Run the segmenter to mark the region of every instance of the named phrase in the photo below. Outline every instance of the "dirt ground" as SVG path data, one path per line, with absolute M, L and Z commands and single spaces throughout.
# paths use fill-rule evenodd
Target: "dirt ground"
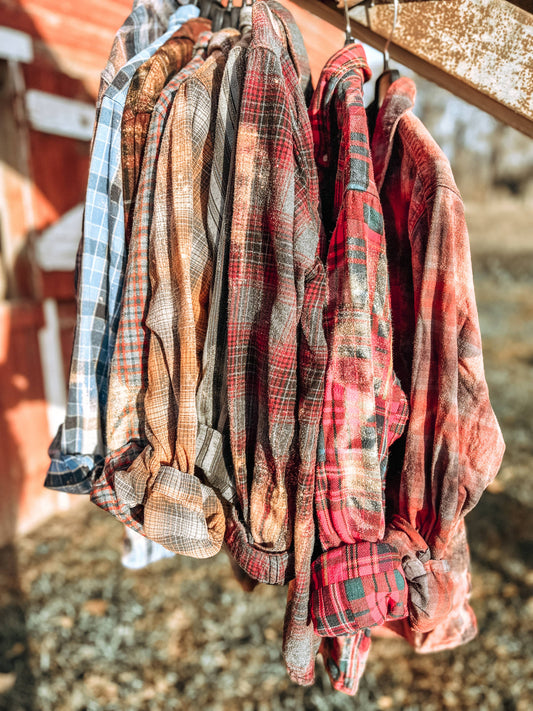
M 90 504 L 54 519 L 0 553 L 0 710 L 5 711 L 275 711 L 279 709 L 387 711 L 432 711 L 474 709 L 481 711 L 528 711 L 533 708 L 533 557 L 532 534 L 533 480 L 529 473 L 533 463 L 533 205 L 506 199 L 467 206 L 477 295 L 484 343 L 486 370 L 492 401 L 506 438 L 507 450 L 501 472 L 467 520 L 473 567 L 473 605 L 480 625 L 477 639 L 462 648 L 432 655 L 416 655 L 403 640 L 375 640 L 361 688 L 355 700 L 333 691 L 319 661 L 316 685 L 307 689 L 293 685 L 285 674 L 280 652 L 285 590 L 261 585 L 251 595 L 241 591 L 223 554 L 203 562 L 176 556 L 139 571 L 127 571 L 120 566 L 122 526 Z

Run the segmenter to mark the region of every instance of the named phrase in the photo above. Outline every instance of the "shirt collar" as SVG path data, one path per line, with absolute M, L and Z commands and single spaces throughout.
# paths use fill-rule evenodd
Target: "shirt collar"
M 213 34 L 208 46 L 208 56 L 212 54 L 215 51 L 220 51 L 227 55 L 232 47 L 240 38 L 240 33 L 237 29 L 230 27 L 219 30 Z
M 185 5 L 176 10 L 169 19 L 168 26 L 168 31 L 172 32 L 176 30 L 185 22 L 190 19 L 198 17 L 200 13 L 200 9 L 193 5 Z
M 206 53 L 208 45 L 212 37 L 212 31 L 207 31 L 201 33 L 198 37 L 196 42 L 193 48 L 193 56 Z
M 297 73 L 302 90 L 305 96 L 309 90 L 312 92 L 310 66 L 308 57 L 301 32 L 292 15 L 284 6 L 274 0 L 269 0 L 269 5 L 275 19 L 279 24 L 283 39 L 286 44 L 287 50 Z
M 311 108 L 312 113 L 317 112 L 317 116 L 321 129 L 314 134 L 316 163 L 320 166 L 325 167 L 329 166 L 331 137 L 335 132 L 335 128 L 331 123 L 336 114 L 330 110 L 340 84 L 349 77 L 352 82 L 356 81 L 360 83 L 361 93 L 364 82 L 372 76 L 363 47 L 359 44 L 352 44 L 341 49 L 329 59 L 321 73 L 317 88 L 313 96 Z
M 394 138 L 400 119 L 414 107 L 416 92 L 415 83 L 409 77 L 402 77 L 391 84 L 376 118 L 376 124 L 372 140 L 372 151 L 375 180 L 378 190 L 381 190 L 390 159 Z
M 280 34 L 280 30 L 277 30 L 274 18 L 269 3 L 265 0 L 261 0 L 254 2 L 252 9 L 252 35 L 251 44 L 267 47 L 273 51 L 279 56 L 283 49 L 283 43 Z

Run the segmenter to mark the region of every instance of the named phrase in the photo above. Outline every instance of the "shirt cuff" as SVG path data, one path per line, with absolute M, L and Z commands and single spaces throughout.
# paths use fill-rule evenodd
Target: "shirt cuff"
M 92 488 L 91 477 L 94 471 L 103 465 L 101 459 L 90 455 L 64 453 L 60 450 L 62 435 L 62 426 L 61 426 L 50 446 L 48 452 L 51 462 L 43 485 L 47 488 L 72 494 L 89 494 Z
M 396 515 L 392 519 L 385 533 L 384 540 L 395 547 L 399 552 L 408 588 L 408 606 L 410 627 L 414 632 L 427 633 L 445 621 L 451 611 L 454 587 L 454 578 L 447 559 L 431 560 L 431 552 L 424 538 L 402 517 Z
M 310 614 L 316 634 L 325 637 L 334 637 L 352 634 L 384 623 L 393 619 L 400 619 L 407 616 L 407 587 L 399 554 L 393 546 L 380 542 L 359 541 L 353 544 L 347 544 L 325 552 L 312 563 L 311 595 Z

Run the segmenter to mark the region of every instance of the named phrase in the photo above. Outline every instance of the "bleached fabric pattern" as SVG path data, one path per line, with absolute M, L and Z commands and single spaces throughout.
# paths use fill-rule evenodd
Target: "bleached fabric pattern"
M 376 179 L 385 213 L 394 331 L 395 367 L 410 401 L 410 420 L 404 436 L 392 449 L 387 484 L 388 525 L 386 539 L 400 551 L 410 591 L 409 626 L 423 635 L 448 622 L 452 610 L 459 570 L 450 556 L 464 516 L 474 507 L 500 467 L 504 449 L 503 438 L 491 405 L 484 373 L 481 339 L 475 299 L 468 236 L 463 205 L 452 175 L 449 162 L 413 112 L 415 86 L 411 79 L 403 78 L 392 84 L 378 116 L 372 144 Z M 465 548 L 463 556 L 456 550 L 464 576 L 468 556 Z M 456 626 L 458 637 L 472 637 L 465 627 Z M 461 602 L 466 618 L 471 619 L 466 598 Z
M 130 240 L 134 204 L 133 200 L 137 189 L 152 112 L 166 83 L 191 60 L 195 43 L 202 32 L 210 31 L 211 21 L 204 18 L 198 18 L 188 21 L 173 34 L 136 72 L 130 84 L 122 119 L 122 148 L 123 194 L 126 243 Z
M 327 264 L 328 296 L 324 319 L 328 351 L 328 361 L 319 445 L 315 507 L 323 550 L 335 549 L 344 544 L 382 540 L 385 527 L 385 475 L 389 446 L 402 434 L 408 415 L 407 401 L 393 369 L 391 311 L 383 217 L 372 168 L 366 115 L 363 100 L 363 83 L 371 76 L 362 45 L 353 44 L 337 52 L 324 67 L 309 110 L 313 134 L 320 189 L 325 238 L 321 251 Z
M 469 603 L 471 589 L 470 562 L 464 519 L 497 473 L 503 456 L 504 442 L 490 403 L 483 367 L 482 350 L 464 208 L 447 159 L 413 111 L 416 90 L 411 78 L 402 78 L 392 83 L 378 115 L 372 142 L 373 163 L 385 220 L 393 321 L 394 366 L 410 404 L 410 419 L 403 436 L 391 447 L 386 486 L 387 525 L 384 539 L 399 550 L 409 590 L 409 618 L 384 624 L 407 639 L 417 651 L 428 652 L 449 649 L 470 641 L 476 633 L 476 617 Z M 356 638 L 339 638 L 336 653 L 353 660 L 358 654 Z

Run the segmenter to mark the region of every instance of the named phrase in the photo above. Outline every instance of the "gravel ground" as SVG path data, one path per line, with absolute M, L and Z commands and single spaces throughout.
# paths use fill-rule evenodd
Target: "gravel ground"
M 530 471 L 533 460 L 532 426 L 533 416 L 533 245 L 528 240 L 500 239 L 511 218 L 522 223 L 513 233 L 531 235 L 531 207 L 524 211 L 511 202 L 506 206 L 469 206 L 468 214 L 487 372 L 493 402 L 507 442 L 507 451 L 500 475 L 467 519 L 473 565 L 473 604 L 479 622 L 479 636 L 465 647 L 432 655 L 416 655 L 403 640 L 375 640 L 361 688 L 355 700 L 332 690 L 319 661 L 316 685 L 307 689 L 293 685 L 285 674 L 280 652 L 285 590 L 261 585 L 251 595 L 240 591 L 224 554 L 203 562 L 180 557 L 164 560 L 143 571 L 125 571 L 120 564 L 122 531 L 119 523 L 89 504 L 55 519 L 0 552 L 0 711 L 160 711 L 275 711 L 279 709 L 437 711 L 454 708 L 484 711 L 528 711 L 533 708 L 533 588 L 531 518 L 533 487 Z

